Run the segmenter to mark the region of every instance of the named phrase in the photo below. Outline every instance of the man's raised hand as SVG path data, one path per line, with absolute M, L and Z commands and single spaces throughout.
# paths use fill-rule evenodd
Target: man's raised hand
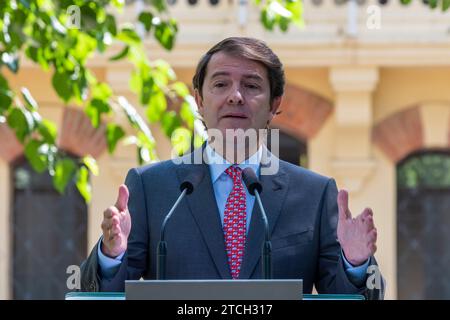
M 103 232 L 102 249 L 103 254 L 113 258 L 118 256 L 126 251 L 128 238 L 131 228 L 131 218 L 128 209 L 129 190 L 123 183 L 119 188 L 118 197 L 115 205 L 110 207 L 104 211 L 104 215 L 101 227 Z
M 337 199 L 339 215 L 337 230 L 338 241 L 340 243 L 345 256 L 348 262 L 355 266 L 361 265 L 376 252 L 377 231 L 374 225 L 373 218 L 373 211 L 369 208 L 364 209 L 362 213 L 353 219 L 351 213 L 348 207 L 348 193 L 344 190 L 340 190 Z

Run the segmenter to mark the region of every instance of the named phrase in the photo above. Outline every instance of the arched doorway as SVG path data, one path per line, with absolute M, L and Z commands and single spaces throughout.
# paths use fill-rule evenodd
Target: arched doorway
M 88 207 L 73 181 L 68 184 L 64 194 L 60 194 L 54 189 L 52 179 L 48 172 L 40 173 L 35 172 L 23 155 L 23 149 L 17 141 L 6 150 L 13 150 L 14 157 L 4 158 L 5 154 L 12 153 L 4 151 L 4 144 L 0 146 L 0 156 L 9 163 L 11 198 L 10 212 L 11 266 L 11 293 L 13 299 L 64 299 L 64 295 L 73 288 L 67 287 L 67 279 L 74 273 L 67 274 L 67 268 L 72 265 L 77 266 L 87 257 L 87 241 Z M 59 149 L 76 160 L 90 154 L 95 158 L 99 157 L 106 148 L 106 142 L 103 125 L 98 128 L 92 127 L 90 120 L 81 109 L 65 107 L 57 142 Z M 15 135 L 8 127 L 0 131 L 0 138 L 7 141 L 15 141 Z
M 53 187 L 52 178 L 48 172 L 38 173 L 33 170 L 27 160 L 23 157 L 11 164 L 12 208 L 12 214 L 11 218 L 13 254 L 12 265 L 12 291 L 13 299 L 64 299 L 64 295 L 69 291 L 66 284 L 68 276 L 66 272 L 68 266 L 73 265 L 79 266 L 87 254 L 87 205 L 78 191 L 74 182 L 70 182 L 62 196 Z
M 397 164 L 397 254 L 398 264 L 397 271 L 398 299 L 450 299 L 450 274 L 448 270 L 450 262 L 450 150 L 441 151 L 437 150 L 421 151 L 411 154 Z
M 306 168 L 308 167 L 307 146 L 306 142 L 284 132 L 280 130 L 279 133 L 279 144 L 278 157 L 283 160 L 296 165 L 299 165 Z M 268 149 L 271 150 L 271 139 L 268 139 Z

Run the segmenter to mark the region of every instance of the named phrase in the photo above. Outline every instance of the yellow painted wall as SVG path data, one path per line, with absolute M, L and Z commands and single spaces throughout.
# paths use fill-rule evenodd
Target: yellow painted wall
M 381 68 L 379 84 L 374 94 L 373 105 L 374 103 L 374 122 L 376 123 L 386 117 L 406 107 L 414 106 L 418 104 L 430 102 L 450 102 L 450 92 L 449 88 L 450 80 L 450 67 L 412 67 L 408 68 L 404 67 L 402 68 Z
M 372 145 L 370 154 L 375 163 L 374 169 L 364 182 L 361 190 L 351 195 L 350 204 L 353 215 L 358 215 L 367 205 L 373 208 L 375 221 L 378 231 L 378 249 L 376 256 L 387 282 L 386 299 L 396 299 L 396 194 L 395 165 L 382 152 Z M 450 91 L 448 87 L 450 80 L 450 68 L 405 68 L 380 68 L 379 81 L 373 93 L 373 119 L 375 123 L 392 114 L 412 105 L 438 102 L 444 105 L 450 101 Z M 98 160 L 101 170 L 100 176 L 92 178 L 93 190 L 93 200 L 89 207 L 89 221 L 88 240 L 90 250 L 101 234 L 100 226 L 103 210 L 114 203 L 117 195 L 117 188 L 124 181 L 127 170 L 136 165 L 135 148 L 119 145 L 116 155 L 112 157 L 105 153 Z M 40 105 L 42 114 L 59 123 L 62 115 L 62 104 L 53 92 L 50 76 L 36 69 L 26 69 L 17 76 L 9 76 L 14 87 L 27 86 Z M 325 122 L 319 133 L 308 142 L 308 158 L 310 169 L 328 176 L 334 176 L 332 163 L 335 152 L 335 140 L 336 120 L 334 113 Z M 286 68 L 287 83 L 310 90 L 333 102 L 335 94 L 329 80 L 329 70 L 325 68 Z M 0 298 L 9 298 L 10 246 L 7 240 L 9 230 L 5 227 L 9 222 L 9 202 L 3 198 L 0 214 L 1 227 L 0 232 Z M 441 136 L 447 132 L 449 122 L 441 121 L 439 129 L 434 130 L 430 124 L 439 118 L 438 111 L 432 112 L 423 109 L 431 142 L 446 141 Z M 157 144 L 157 151 L 161 160 L 170 158 L 170 142 L 155 125 L 151 127 Z M 0 178 L 3 182 L 0 186 L 2 196 L 6 198 L 10 187 L 7 183 L 9 171 L 7 166 L 3 162 L 0 168 Z M 178 79 L 190 85 L 194 68 L 177 68 Z M 104 70 L 98 68 L 95 73 L 101 78 L 105 76 Z M 435 110 L 446 110 L 445 107 L 436 107 Z M 130 99 L 136 103 L 135 97 Z

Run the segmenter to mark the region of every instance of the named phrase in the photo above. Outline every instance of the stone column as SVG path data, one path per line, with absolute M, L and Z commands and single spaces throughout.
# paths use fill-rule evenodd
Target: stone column
M 378 69 L 375 67 L 356 67 L 335 67 L 330 70 L 330 81 L 336 93 L 335 106 L 335 141 L 331 166 L 333 173 L 337 180 L 339 185 L 345 188 L 351 193 L 355 193 L 362 189 L 364 182 L 376 166 L 372 157 L 371 142 L 371 131 L 373 119 L 372 112 L 372 94 L 378 82 Z

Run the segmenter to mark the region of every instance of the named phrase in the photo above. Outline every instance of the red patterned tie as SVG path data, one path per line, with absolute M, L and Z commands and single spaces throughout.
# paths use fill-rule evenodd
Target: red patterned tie
M 224 218 L 223 227 L 227 252 L 232 278 L 238 279 L 242 260 L 245 246 L 246 234 L 246 193 L 242 183 L 241 174 L 242 176 L 241 168 L 232 166 L 224 171 L 233 179 L 233 188 L 227 199 L 224 214 Z

